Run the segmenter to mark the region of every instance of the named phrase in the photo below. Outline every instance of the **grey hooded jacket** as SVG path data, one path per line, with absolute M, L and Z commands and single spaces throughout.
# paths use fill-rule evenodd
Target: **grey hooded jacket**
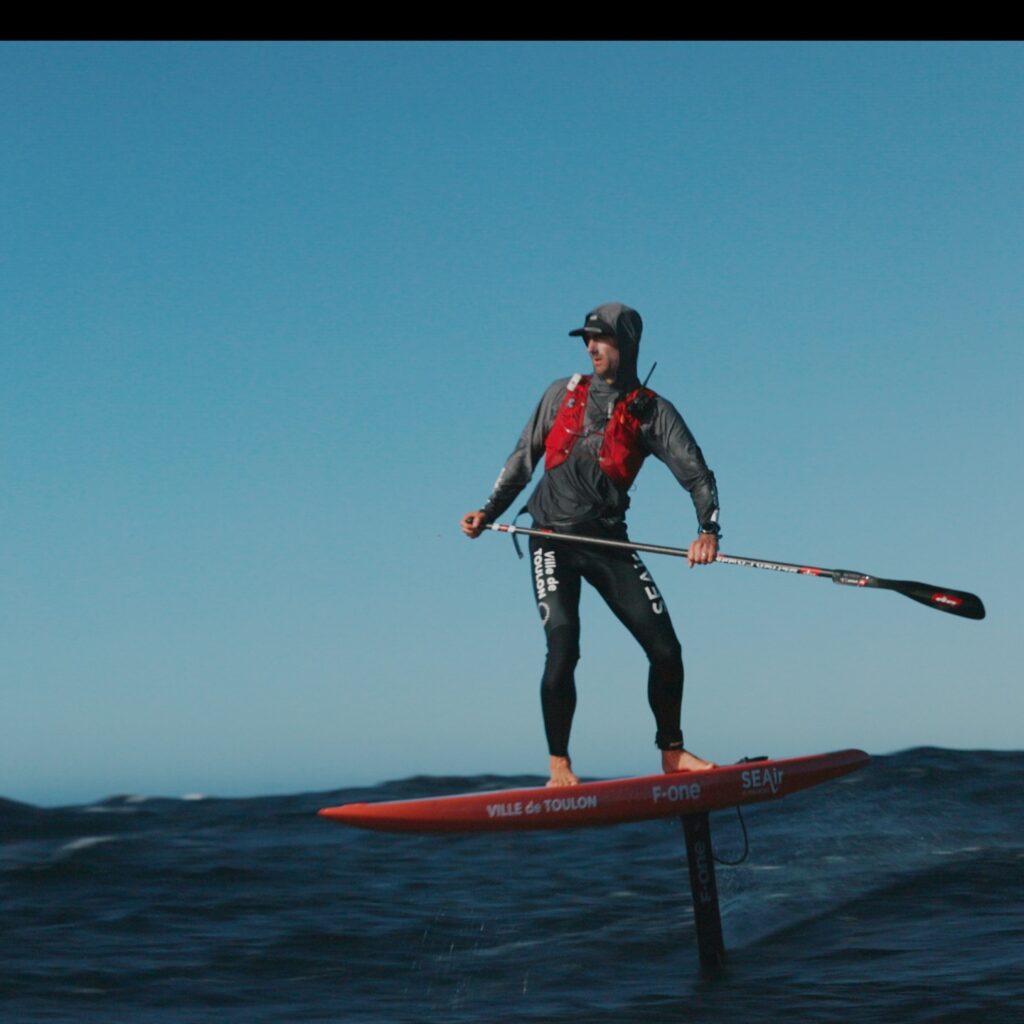
M 639 313 L 620 302 L 601 304 L 586 315 L 583 327 L 570 332 L 571 336 L 612 335 L 617 339 L 620 359 L 616 380 L 611 385 L 594 374 L 589 387 L 583 433 L 564 462 L 544 474 L 526 506 L 537 526 L 564 530 L 591 522 L 610 527 L 622 522 L 630 502 L 626 490 L 620 488 L 600 469 L 598 457 L 606 425 L 617 402 L 641 385 L 636 372 L 642 321 Z M 717 532 L 719 509 L 715 478 L 681 416 L 672 404 L 659 395 L 642 418 L 641 439 L 646 451 L 664 462 L 693 499 L 699 527 Z M 502 470 L 482 511 L 492 523 L 505 511 L 530 480 L 537 464 L 543 459 L 546 437 L 552 428 L 571 378 L 562 378 L 549 385 Z

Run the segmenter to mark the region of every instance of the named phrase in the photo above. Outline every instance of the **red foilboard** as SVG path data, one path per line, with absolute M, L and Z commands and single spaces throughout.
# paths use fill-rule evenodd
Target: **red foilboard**
M 353 804 L 321 809 L 318 814 L 348 826 L 388 831 L 419 832 L 464 832 L 544 829 L 607 825 L 702 812 L 731 806 L 773 800 L 860 769 L 871 760 L 868 755 L 859 749 L 776 760 L 749 761 L 701 772 L 656 775 L 585 783 L 578 786 L 501 790 L 423 799 Z

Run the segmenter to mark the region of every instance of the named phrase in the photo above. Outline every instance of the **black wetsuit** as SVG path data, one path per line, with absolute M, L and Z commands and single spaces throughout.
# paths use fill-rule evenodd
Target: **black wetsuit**
M 534 591 L 547 639 L 547 658 L 542 683 L 542 706 L 550 754 L 565 757 L 576 700 L 574 672 L 579 656 L 579 607 L 581 579 L 587 579 L 641 645 L 649 658 L 648 697 L 657 725 L 656 743 L 662 750 L 682 747 L 680 716 L 683 682 L 681 648 L 660 593 L 639 557 L 627 551 L 531 538 L 530 552 Z M 626 539 L 625 514 L 630 497 L 602 471 L 596 459 L 613 405 L 637 386 L 635 351 L 625 352 L 616 383 L 609 384 L 593 376 L 588 393 L 583 435 L 577 440 L 565 462 L 544 474 L 526 505 L 537 526 L 558 531 Z M 668 401 L 658 396 L 643 418 L 641 437 L 644 450 L 662 460 L 692 497 L 700 527 L 717 531 L 718 501 L 715 478 L 681 416 Z M 544 454 L 545 440 L 552 427 L 570 380 L 556 380 L 546 391 L 506 463 L 483 510 L 489 521 L 496 521 L 526 485 Z
M 540 689 L 549 753 L 568 757 L 568 742 L 576 701 L 574 670 L 579 658 L 580 617 L 579 607 L 582 578 L 592 585 L 643 648 L 649 660 L 648 699 L 657 724 L 656 744 L 664 750 L 682 746 L 680 720 L 683 680 L 681 649 L 663 600 L 653 580 L 639 556 L 633 552 L 530 537 L 530 552 L 535 595 L 547 637 L 547 656 Z M 614 528 L 579 528 L 590 535 L 627 540 L 625 525 Z

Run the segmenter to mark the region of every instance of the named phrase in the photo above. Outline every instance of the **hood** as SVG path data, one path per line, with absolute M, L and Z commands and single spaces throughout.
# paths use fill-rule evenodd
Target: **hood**
M 582 327 L 569 332 L 570 336 L 577 336 L 586 340 L 589 335 L 610 335 L 615 337 L 619 347 L 620 365 L 615 384 L 616 389 L 629 389 L 638 385 L 637 365 L 640 339 L 642 331 L 642 319 L 637 311 L 619 302 L 609 302 L 601 305 L 587 313 Z

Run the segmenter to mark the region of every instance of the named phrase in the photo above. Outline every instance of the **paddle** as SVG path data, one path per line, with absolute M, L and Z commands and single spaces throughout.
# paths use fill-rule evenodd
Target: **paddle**
M 929 607 L 958 616 L 978 620 L 985 618 L 983 602 L 974 594 L 914 581 L 884 579 L 849 570 L 827 569 L 739 556 L 720 554 L 715 559 L 719 563 L 827 578 L 838 584 L 892 590 Z M 495 523 L 487 524 L 487 528 L 499 532 L 555 539 L 560 542 L 578 543 L 667 555 L 684 558 L 689 555 L 686 549 L 593 537 Z

